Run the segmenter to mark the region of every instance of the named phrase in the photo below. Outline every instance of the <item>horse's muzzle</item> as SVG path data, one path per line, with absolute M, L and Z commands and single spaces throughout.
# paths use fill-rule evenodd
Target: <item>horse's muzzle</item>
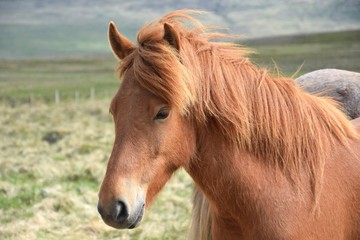
M 131 209 L 127 202 L 121 199 L 117 199 L 109 208 L 107 212 L 99 202 L 98 205 L 98 211 L 105 223 L 115 228 L 120 229 L 130 229 L 134 228 L 139 225 L 143 217 L 145 208 L 145 202 L 138 202 L 135 207 Z

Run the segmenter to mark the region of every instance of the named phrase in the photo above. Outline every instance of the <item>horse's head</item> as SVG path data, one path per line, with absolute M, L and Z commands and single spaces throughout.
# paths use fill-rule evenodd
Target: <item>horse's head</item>
M 144 214 L 144 210 L 152 201 L 154 197 L 161 189 L 171 176 L 173 172 L 181 166 L 186 165 L 194 153 L 195 145 L 195 139 L 192 125 L 184 113 L 165 98 L 154 93 L 139 83 L 138 78 L 139 73 L 135 71 L 138 66 L 134 59 L 139 49 L 118 32 L 114 24 L 110 22 L 109 31 L 109 40 L 114 53 L 124 64 L 131 62 L 124 70 L 121 86 L 112 101 L 110 108 L 115 124 L 115 139 L 113 149 L 108 164 L 106 173 L 100 189 L 98 209 L 104 221 L 109 225 L 116 228 L 135 228 L 140 222 Z M 164 24 L 162 37 L 169 48 L 175 53 L 177 47 L 176 36 L 171 36 L 173 28 Z M 152 69 L 152 62 L 146 62 L 145 68 L 156 72 L 156 69 Z M 161 79 L 161 81 L 170 81 L 173 79 Z

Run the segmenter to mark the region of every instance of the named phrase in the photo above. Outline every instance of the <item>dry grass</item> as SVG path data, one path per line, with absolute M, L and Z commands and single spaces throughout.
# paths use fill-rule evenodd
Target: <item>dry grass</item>
M 191 203 L 192 181 L 184 171 L 179 171 L 173 179 L 167 185 L 154 204 L 148 211 L 143 222 L 138 229 L 130 230 L 116 230 L 106 226 L 99 217 L 96 209 L 98 188 L 103 176 L 112 146 L 113 137 L 113 124 L 108 111 L 108 101 L 98 101 L 69 104 L 52 105 L 38 104 L 30 106 L 24 105 L 14 108 L 4 105 L 0 105 L 0 208 L 0 239 L 185 239 L 191 210 Z

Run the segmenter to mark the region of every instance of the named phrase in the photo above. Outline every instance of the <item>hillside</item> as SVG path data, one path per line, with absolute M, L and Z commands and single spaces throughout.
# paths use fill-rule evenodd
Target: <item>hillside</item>
M 107 25 L 110 20 L 114 20 L 125 35 L 134 40 L 137 31 L 144 23 L 157 18 L 169 11 L 176 9 L 190 8 L 206 10 L 211 12 L 202 17 L 207 24 L 211 24 L 226 28 L 232 33 L 243 34 L 249 38 L 282 35 L 345 30 L 360 28 L 360 2 L 356 0 L 347 0 L 346 2 L 338 0 L 330 0 L 320 1 L 312 0 L 268 1 L 264 0 L 244 1 L 228 0 L 224 1 L 212 0 L 199 0 L 195 1 L 183 0 L 148 1 L 144 0 L 133 1 L 107 0 L 102 1 L 90 0 L 79 0 L 75 1 L 69 0 L 58 1 L 48 0 L 5 0 L 0 2 L 0 58 L 16 58 L 73 56 L 109 53 L 106 35 Z
M 292 75 L 300 68 L 299 74 L 303 74 L 312 71 L 324 68 L 334 68 L 360 72 L 360 30 L 350 31 L 330 32 L 311 34 L 302 34 L 252 39 L 240 43 L 250 47 L 257 53 L 251 56 L 252 60 L 262 66 L 265 66 L 271 69 L 276 64 L 285 75 Z

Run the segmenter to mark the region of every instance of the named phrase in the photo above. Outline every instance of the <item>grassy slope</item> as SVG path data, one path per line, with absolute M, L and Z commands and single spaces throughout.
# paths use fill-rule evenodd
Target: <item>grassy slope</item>
M 114 72 L 117 64 L 113 58 L 95 57 L 87 58 L 63 59 L 27 60 L 0 60 L 0 98 L 15 101 L 28 101 L 31 95 L 35 99 L 39 99 L 53 102 L 55 90 L 59 90 L 62 99 L 74 99 L 75 92 L 79 91 L 81 98 L 89 98 L 91 88 L 95 88 L 98 95 L 105 95 L 109 98 L 117 88 L 119 83 L 116 79 Z
M 261 66 L 274 66 L 274 61 L 285 75 L 291 75 L 303 64 L 300 73 L 302 74 L 323 68 L 336 68 L 360 72 L 360 30 L 355 31 L 341 32 L 289 36 L 251 40 L 244 44 L 251 47 L 258 53 L 252 56 L 253 60 Z

